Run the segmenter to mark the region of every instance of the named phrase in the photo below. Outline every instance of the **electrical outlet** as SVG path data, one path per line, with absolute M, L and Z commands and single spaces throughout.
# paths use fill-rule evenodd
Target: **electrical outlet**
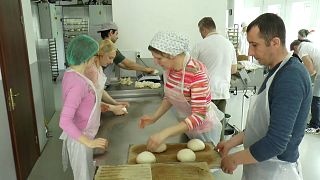
M 136 53 L 136 58 L 140 58 L 141 56 L 140 57 L 140 52 L 138 50 Z

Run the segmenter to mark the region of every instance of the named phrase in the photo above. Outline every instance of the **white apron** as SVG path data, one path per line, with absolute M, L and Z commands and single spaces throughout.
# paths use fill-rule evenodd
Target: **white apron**
M 244 144 L 244 148 L 247 149 L 253 144 L 266 135 L 270 121 L 270 116 L 268 96 L 268 92 L 271 84 L 277 72 L 288 62 L 290 57 L 287 57 L 280 65 L 278 69 L 274 73 L 268 80 L 266 84 L 266 87 L 260 94 L 252 96 L 250 104 L 248 113 L 246 126 L 245 131 Z M 284 179 L 293 180 L 301 180 L 302 176 L 300 164 L 299 162 L 293 163 L 288 162 L 279 160 L 276 156 L 271 159 L 261 162 L 255 164 L 243 165 L 243 173 L 242 180 L 286 180 Z
M 63 141 L 62 154 L 62 161 L 64 172 L 67 169 L 69 160 L 70 160 L 71 167 L 73 171 L 74 179 L 77 180 L 92 180 L 94 176 L 94 172 L 95 168 L 93 162 L 93 149 L 88 147 L 76 140 L 70 137 L 63 131 L 60 137 Z M 86 136 L 90 139 L 94 139 L 94 138 L 98 131 L 100 124 L 101 106 L 100 108 L 101 96 L 101 92 L 98 91 L 90 80 L 81 74 L 70 69 L 69 68 L 68 72 L 72 71 L 78 74 L 86 80 L 92 90 L 94 90 L 96 98 L 96 101 L 94 106 L 89 117 L 89 120 L 86 127 L 81 133 Z
M 185 133 L 189 139 L 198 138 L 205 142 L 212 142 L 216 145 L 219 142 L 222 126 L 216 114 L 219 111 L 215 105 L 211 102 L 208 110 L 206 115 L 206 119 L 203 124 Z M 192 114 L 191 106 L 185 97 L 183 93 L 184 87 L 184 82 L 185 70 L 187 63 L 191 59 L 189 55 L 186 55 L 183 66 L 181 86 L 179 89 L 175 88 L 170 89 L 164 86 L 164 91 L 166 96 L 168 100 L 179 113 L 178 120 L 181 121 Z M 166 71 L 164 79 L 166 84 L 168 74 Z M 221 119 L 223 118 L 223 114 L 221 114 Z
M 107 80 L 107 78 L 103 71 L 102 67 L 100 66 L 98 69 L 98 82 L 96 83 L 99 83 L 95 85 L 97 89 L 99 97 L 98 95 L 98 99 L 100 100 L 101 103 L 102 95 L 104 91 L 105 84 Z

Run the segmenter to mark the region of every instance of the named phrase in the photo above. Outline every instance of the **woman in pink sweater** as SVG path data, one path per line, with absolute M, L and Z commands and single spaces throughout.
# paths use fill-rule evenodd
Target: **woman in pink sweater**
M 67 62 L 70 67 L 64 74 L 62 82 L 62 91 L 63 105 L 61 113 L 59 126 L 64 130 L 60 137 L 63 141 L 62 155 L 63 167 L 65 171 L 67 169 L 69 159 L 73 171 L 74 179 L 77 180 L 92 180 L 94 175 L 93 152 L 93 148 L 100 148 L 105 150 L 108 144 L 107 140 L 103 138 L 94 138 L 100 126 L 100 118 L 101 110 L 100 106 L 101 98 L 98 98 L 100 94 L 90 79 L 84 76 L 85 69 L 93 65 L 95 56 L 99 49 L 98 43 L 90 37 L 85 35 L 81 35 L 74 38 L 69 44 L 66 51 Z

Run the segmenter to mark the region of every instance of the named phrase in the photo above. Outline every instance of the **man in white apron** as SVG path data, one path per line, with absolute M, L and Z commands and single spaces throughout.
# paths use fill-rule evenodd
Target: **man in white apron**
M 242 179 L 249 180 L 281 180 L 285 179 L 296 180 L 302 179 L 302 174 L 300 165 L 298 160 L 299 156 L 298 148 L 304 135 L 304 130 L 306 126 L 306 120 L 310 107 L 312 94 L 310 78 L 307 71 L 297 58 L 291 57 L 286 48 L 285 43 L 285 25 L 280 17 L 271 13 L 267 13 L 261 15 L 248 25 L 247 29 L 249 46 L 249 55 L 253 56 L 262 64 L 268 66 L 270 70 L 257 95 L 251 100 L 247 118 L 246 129 L 228 141 L 219 143 L 216 149 L 219 151 L 222 156 L 221 167 L 224 172 L 232 174 L 239 164 L 243 164 L 243 174 Z M 244 150 L 232 154 L 228 154 L 230 149 L 240 144 L 244 144 Z

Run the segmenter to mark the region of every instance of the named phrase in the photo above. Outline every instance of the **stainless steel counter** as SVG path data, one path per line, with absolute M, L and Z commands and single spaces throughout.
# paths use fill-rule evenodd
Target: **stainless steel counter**
M 109 146 L 106 153 L 96 150 L 95 153 L 96 165 L 115 165 L 126 164 L 129 146 L 131 144 L 144 144 L 148 141 L 149 136 L 165 128 L 178 123 L 174 113 L 171 109 L 154 124 L 143 129 L 138 129 L 138 121 L 142 115 L 154 113 L 160 104 L 163 96 L 163 88 L 155 89 L 136 89 L 133 84 L 129 86 L 117 84 L 113 84 L 106 89 L 111 96 L 116 99 L 121 101 L 130 101 L 130 106 L 128 109 L 128 114 L 124 116 L 116 116 L 111 113 L 102 113 L 101 120 L 101 125 L 97 137 L 103 137 L 108 139 L 109 143 Z M 248 86 L 260 86 L 261 82 L 263 78 L 263 74 L 261 70 L 257 70 L 248 74 L 251 80 Z M 166 143 L 173 143 L 186 142 L 188 141 L 187 137 L 183 134 L 178 136 L 167 139 Z M 241 79 L 239 77 L 233 79 L 231 83 L 231 88 L 237 87 L 239 91 L 245 89 L 244 85 Z
M 127 162 L 128 149 L 130 144 L 144 144 L 148 141 L 149 136 L 169 126 L 177 123 L 174 113 L 170 110 L 163 116 L 154 124 L 143 129 L 138 128 L 138 124 L 139 118 L 145 114 L 150 114 L 154 112 L 160 104 L 162 99 L 161 95 L 150 95 L 151 94 L 158 94 L 155 92 L 161 92 L 161 90 L 148 91 L 149 95 L 141 94 L 141 93 L 149 89 L 143 89 L 133 90 L 128 89 L 126 90 L 110 91 L 112 96 L 118 93 L 118 95 L 125 95 L 120 97 L 124 97 L 123 101 L 130 101 L 130 106 L 128 109 L 128 114 L 124 116 L 115 116 L 111 113 L 102 113 L 101 124 L 97 137 L 102 137 L 107 138 L 109 142 L 109 146 L 107 152 L 103 153 L 96 150 L 95 153 L 96 165 L 113 165 L 126 164 Z M 187 137 L 184 135 L 181 135 L 167 139 L 166 143 L 172 143 L 187 142 Z M 127 96 L 131 94 L 135 96 Z M 138 94 L 140 97 L 136 98 Z
M 135 87 L 134 83 L 128 86 L 129 85 L 122 85 L 118 83 L 114 84 L 112 84 L 106 88 L 106 90 L 114 99 L 133 98 L 143 97 L 158 96 L 163 96 L 163 84 L 161 84 L 161 88 L 154 89 L 148 88 L 135 88 Z

